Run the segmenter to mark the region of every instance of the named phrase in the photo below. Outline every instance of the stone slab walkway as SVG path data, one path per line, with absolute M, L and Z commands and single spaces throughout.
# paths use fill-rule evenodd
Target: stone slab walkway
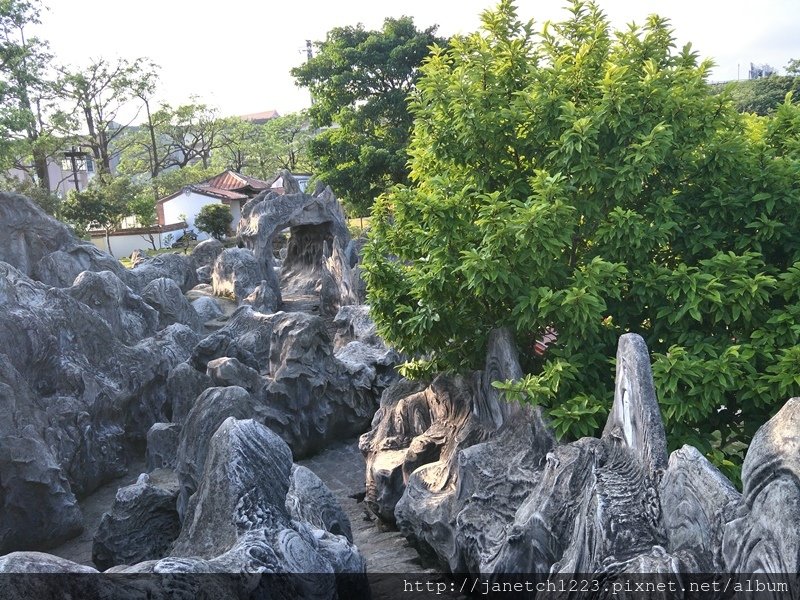
M 350 496 L 365 493 L 365 462 L 355 439 L 329 448 L 315 456 L 298 463 L 312 470 L 329 488 L 339 501 L 351 522 L 354 540 L 367 562 L 367 573 L 430 573 L 430 570 L 423 568 L 418 554 L 408 543 L 400 532 L 378 527 L 377 522 L 368 516 L 363 502 L 358 502 Z

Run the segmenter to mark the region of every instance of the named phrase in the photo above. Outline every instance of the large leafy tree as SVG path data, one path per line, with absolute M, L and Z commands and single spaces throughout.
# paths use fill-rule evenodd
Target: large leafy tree
M 79 234 L 83 234 L 92 227 L 98 227 L 104 230 L 108 250 L 113 256 L 113 250 L 111 246 L 110 234 L 119 227 L 123 219 L 139 211 L 138 201 L 142 194 L 142 188 L 128 177 L 113 177 L 107 174 L 100 174 L 94 178 L 86 189 L 81 191 L 71 190 L 65 200 L 61 203 L 59 214 L 61 218 L 75 227 Z
M 157 67 L 144 57 L 130 60 L 120 58 L 115 61 L 101 59 L 93 61 L 83 69 L 62 68 L 59 84 L 62 98 L 71 105 L 70 110 L 63 110 L 59 115 L 62 130 L 68 134 L 82 129 L 85 133 L 85 144 L 91 151 L 97 165 L 97 172 L 111 174 L 112 156 L 122 151 L 127 139 L 126 132 L 139 113 L 143 96 L 148 97 L 154 87 Z M 128 113 L 135 106 L 133 117 Z
M 329 31 L 325 40 L 316 44 L 317 54 L 292 72 L 298 83 L 309 88 L 314 102 L 309 112 L 317 127 L 336 126 L 320 133 L 311 143 L 311 154 L 315 164 L 316 175 L 334 187 L 355 211 L 362 214 L 370 207 L 375 197 L 393 184 L 407 181 L 406 151 L 412 119 L 407 109 L 406 98 L 417 78 L 419 66 L 433 44 L 444 45 L 444 40 L 435 36 L 436 26 L 418 31 L 410 17 L 387 18 L 379 31 L 365 30 L 363 26 L 335 28 Z
M 220 146 L 214 155 L 213 163 L 219 168 L 227 168 L 263 179 L 274 177 L 280 170 L 285 169 L 294 172 L 301 172 L 310 170 L 309 142 L 315 133 L 306 110 L 273 118 L 265 123 L 255 124 L 236 118 L 226 119 L 220 140 Z
M 30 26 L 39 23 L 40 8 L 38 2 L 23 0 L 6 0 L 0 3 L 0 163 L 4 169 L 14 167 L 28 174 L 33 182 L 43 191 L 38 193 L 49 199 L 50 182 L 47 166 L 48 158 L 54 156 L 61 142 L 54 137 L 49 118 L 56 91 L 51 77 L 50 68 L 52 57 L 46 42 L 29 34 Z
M 741 452 L 759 426 L 790 395 L 800 391 L 800 149 L 797 142 L 800 113 L 796 105 L 784 104 L 771 119 L 739 114 L 725 95 L 710 95 L 706 81 L 711 63 L 699 61 L 688 45 L 678 52 L 666 20 L 653 16 L 643 25 L 612 34 L 607 20 L 595 4 L 577 1 L 570 5 L 571 17 L 536 34 L 531 23 L 520 22 L 511 3 L 504 0 L 496 10 L 485 13 L 481 32 L 452 40 L 449 50 L 437 50 L 425 65 L 412 106 L 415 122 L 410 150 L 412 185 L 393 190 L 376 203 L 363 265 L 372 312 L 383 337 L 418 359 L 406 366 L 408 374 L 480 365 L 489 329 L 503 324 L 515 330 L 528 376 L 519 384 L 497 384 L 547 409 L 560 435 L 584 435 L 598 428 L 613 396 L 613 360 L 618 335 L 631 330 L 643 334 L 653 353 L 655 382 L 672 446 L 690 441 L 733 474 Z M 551 327 L 559 338 L 541 357 L 534 350 L 534 342 Z

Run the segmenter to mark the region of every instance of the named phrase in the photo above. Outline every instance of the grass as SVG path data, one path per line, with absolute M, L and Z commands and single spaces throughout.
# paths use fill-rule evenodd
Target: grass
M 145 250 L 146 257 L 151 257 L 171 253 L 183 253 L 184 248 L 164 248 L 156 250 L 149 249 Z M 119 258 L 119 262 L 125 267 L 129 269 L 133 266 L 129 256 Z M 185 249 L 187 254 L 188 254 L 197 242 L 191 242 L 188 248 Z

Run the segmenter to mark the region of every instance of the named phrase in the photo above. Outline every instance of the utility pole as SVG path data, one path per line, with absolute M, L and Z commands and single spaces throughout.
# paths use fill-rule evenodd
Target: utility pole
M 65 152 L 65 157 L 70 159 L 73 176 L 74 185 L 76 191 L 80 191 L 78 176 L 77 159 L 78 157 L 83 155 L 83 153 L 77 151 L 73 145 L 70 152 Z

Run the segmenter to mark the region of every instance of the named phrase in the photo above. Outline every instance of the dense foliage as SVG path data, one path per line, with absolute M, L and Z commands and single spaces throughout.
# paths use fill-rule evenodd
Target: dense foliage
M 372 312 L 383 337 L 417 359 L 405 368 L 408 374 L 481 366 L 489 329 L 506 324 L 515 331 L 528 375 L 520 385 L 497 384 L 511 394 L 545 406 L 560 436 L 596 433 L 613 396 L 613 364 L 618 336 L 629 330 L 643 334 L 651 350 L 655 380 L 671 445 L 693 443 L 731 474 L 753 432 L 800 387 L 800 112 L 795 104 L 782 105 L 772 119 L 739 114 L 725 94 L 711 95 L 706 81 L 711 62 L 700 62 L 689 46 L 677 51 L 666 20 L 653 16 L 642 26 L 612 34 L 607 19 L 593 3 L 577 1 L 570 5 L 571 17 L 536 34 L 531 23 L 520 23 L 511 2 L 504 0 L 496 10 L 484 13 L 482 31 L 451 41 L 449 50 L 436 50 L 423 67 L 412 105 L 415 122 L 410 148 L 412 185 L 395 189 L 376 202 L 363 266 Z M 532 344 L 550 326 L 558 332 L 558 342 L 539 357 Z
M 201 208 L 195 220 L 195 224 L 198 229 L 211 235 L 215 238 L 221 240 L 228 232 L 232 218 L 231 210 L 226 204 L 207 204 Z
M 772 75 L 772 76 L 749 80 L 736 81 L 725 84 L 717 84 L 711 87 L 714 93 L 725 92 L 729 95 L 738 111 L 754 113 L 761 116 L 773 113 L 784 102 L 787 93 L 792 92 L 795 96 L 800 88 L 800 79 L 796 76 L 784 76 Z
M 435 36 L 436 27 L 418 30 L 409 16 L 397 19 L 387 18 L 380 32 L 365 30 L 363 26 L 335 28 L 329 31 L 325 40 L 316 44 L 317 54 L 292 72 L 299 85 L 308 87 L 314 100 L 310 114 L 317 127 L 335 126 L 323 131 L 312 140 L 310 148 L 316 175 L 340 193 L 354 214 L 363 215 L 368 211 L 375 197 L 396 183 L 406 182 L 408 173 L 406 152 L 412 120 L 405 100 L 417 77 L 419 66 L 433 43 L 443 44 L 444 40 Z

